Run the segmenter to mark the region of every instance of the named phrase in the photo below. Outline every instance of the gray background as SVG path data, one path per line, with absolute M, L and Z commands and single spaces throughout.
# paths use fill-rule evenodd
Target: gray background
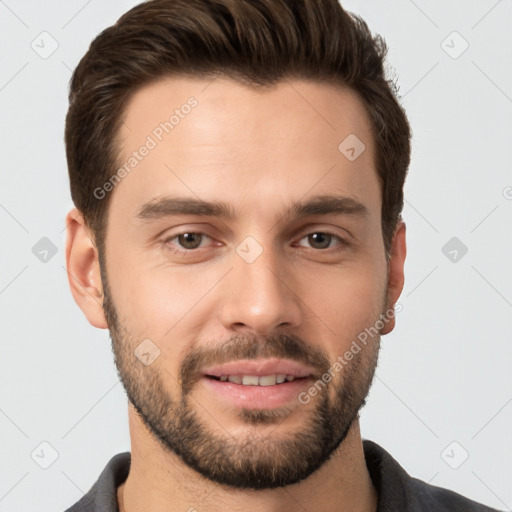
M 365 17 L 372 30 L 383 34 L 389 45 L 390 72 L 399 78 L 400 91 L 414 131 L 412 166 L 406 186 L 405 219 L 409 230 L 406 281 L 395 331 L 383 339 L 380 363 L 368 403 L 362 414 L 362 435 L 384 446 L 412 475 L 503 510 L 512 508 L 512 387 L 510 373 L 512 354 L 510 319 L 512 315 L 511 227 L 512 223 L 512 69 L 511 1 L 507 0 L 456 1 L 349 1 L 343 6 Z M 0 0 L 1 51 L 0 84 L 2 156 L 1 163 L 0 221 L 3 235 L 0 281 L 1 330 L 0 385 L 0 429 L 2 441 L 0 472 L 0 511 L 54 511 L 66 509 L 88 490 L 112 455 L 130 449 L 125 396 L 113 364 L 108 332 L 90 326 L 70 295 L 65 268 L 65 215 L 71 207 L 63 141 L 68 82 L 71 72 L 95 35 L 113 22 L 137 1 L 57 0 L 43 2 Z M 42 252 L 49 244 L 49 238 L 56 254 Z

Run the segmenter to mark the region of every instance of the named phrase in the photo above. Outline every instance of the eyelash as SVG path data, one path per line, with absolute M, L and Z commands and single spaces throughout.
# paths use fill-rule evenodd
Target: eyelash
M 177 238 L 185 234 L 203 235 L 213 240 L 213 236 L 206 232 L 183 231 L 165 239 L 162 242 L 169 251 L 179 254 L 191 254 L 199 251 L 200 247 L 193 249 L 184 249 L 186 248 L 176 249 L 170 248 L 171 242 Z M 330 231 L 319 231 L 312 231 L 304 235 L 299 241 L 300 241 L 312 234 L 321 234 L 330 236 L 338 240 L 339 244 L 337 246 L 324 249 L 320 249 L 310 248 L 318 252 L 328 252 L 333 249 L 336 250 L 336 247 L 340 248 L 350 246 L 349 241 Z M 299 246 L 303 248 L 308 248 L 303 246 Z

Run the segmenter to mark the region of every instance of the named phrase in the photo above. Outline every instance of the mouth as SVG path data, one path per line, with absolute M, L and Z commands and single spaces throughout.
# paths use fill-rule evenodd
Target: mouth
M 208 377 L 215 378 L 224 381 L 228 381 L 245 385 L 272 385 L 307 377 L 313 377 L 316 369 L 289 359 L 275 358 L 266 358 L 268 359 L 244 360 L 233 361 L 226 363 L 208 367 L 203 370 L 203 374 Z
M 299 393 L 312 384 L 315 373 L 314 369 L 291 360 L 275 359 L 266 359 L 264 360 L 253 360 L 235 361 L 207 368 L 202 373 L 202 381 L 211 395 L 213 400 L 219 400 L 224 404 L 228 403 L 238 408 L 246 408 L 269 409 L 290 405 L 293 401 L 297 401 Z
M 278 385 L 296 380 L 303 380 L 308 377 L 296 377 L 290 374 L 273 374 L 260 376 L 256 375 L 238 375 L 221 375 L 220 377 L 212 375 L 206 375 L 207 378 L 213 379 L 222 382 L 228 382 L 245 386 L 267 386 Z

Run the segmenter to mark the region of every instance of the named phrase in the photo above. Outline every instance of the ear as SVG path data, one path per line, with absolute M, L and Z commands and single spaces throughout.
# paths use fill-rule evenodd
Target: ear
M 66 216 L 67 239 L 66 244 L 66 264 L 69 284 L 74 299 L 89 321 L 94 327 L 106 329 L 108 327 L 103 310 L 103 293 L 98 254 L 92 235 L 84 220 L 82 213 L 74 207 Z
M 404 266 L 406 255 L 406 225 L 401 219 L 398 223 L 393 236 L 391 245 L 388 266 L 388 283 L 387 310 L 394 307 L 403 289 L 404 283 Z M 384 324 L 381 334 L 387 334 L 393 330 L 395 326 L 395 315 Z

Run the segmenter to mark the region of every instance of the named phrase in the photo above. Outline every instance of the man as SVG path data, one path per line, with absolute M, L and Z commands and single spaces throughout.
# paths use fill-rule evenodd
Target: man
M 410 131 L 407 119 L 384 75 L 385 42 L 371 34 L 363 21 L 346 13 L 335 0 L 153 0 L 135 7 L 95 39 L 72 76 L 66 142 L 72 197 L 76 207 L 68 213 L 67 267 L 73 296 L 93 327 L 110 329 L 116 365 L 129 399 L 131 452 L 114 456 L 90 491 L 68 511 L 281 511 L 295 510 L 356 512 L 411 511 L 483 511 L 492 510 L 454 493 L 411 478 L 381 446 L 361 438 L 358 412 L 364 405 L 376 368 L 381 336 L 395 328 L 395 308 L 404 284 L 405 227 L 400 215 L 403 204 L 403 186 L 410 158 Z

